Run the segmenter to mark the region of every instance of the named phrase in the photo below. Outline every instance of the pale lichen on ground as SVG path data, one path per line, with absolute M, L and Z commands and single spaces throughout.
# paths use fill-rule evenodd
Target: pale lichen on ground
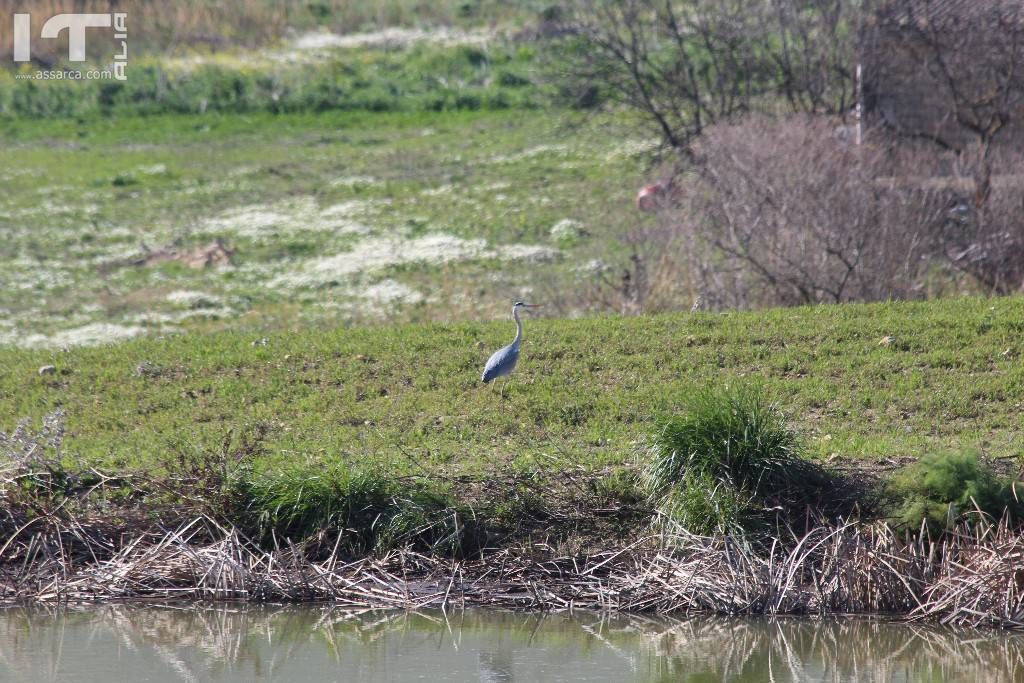
M 243 314 L 256 325 L 337 324 L 371 317 L 383 320 L 436 320 L 471 315 L 476 308 L 491 309 L 543 277 L 571 282 L 579 278 L 576 262 L 601 257 L 617 226 L 608 217 L 614 192 L 583 190 L 588 174 L 622 175 L 607 156 L 627 144 L 598 128 L 567 131 L 544 115 L 442 114 L 414 123 L 354 124 L 341 129 L 306 120 L 295 125 L 285 117 L 234 132 L 219 132 L 215 121 L 192 120 L 169 136 L 115 141 L 41 138 L 10 148 L 10 164 L 0 175 L 10 187 L 0 204 L 0 344 L 49 348 L 114 342 L 145 334 L 231 328 Z M 630 213 L 632 188 L 624 188 L 621 204 Z

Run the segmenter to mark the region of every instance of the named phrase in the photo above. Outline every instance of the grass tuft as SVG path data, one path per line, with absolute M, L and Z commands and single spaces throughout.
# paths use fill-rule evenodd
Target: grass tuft
M 381 552 L 405 545 L 413 545 L 448 554 L 462 550 L 463 542 L 470 539 L 464 517 L 446 495 L 434 489 L 398 481 L 374 470 L 353 472 L 343 466 L 313 467 L 293 465 L 276 472 L 253 473 L 245 472 L 236 478 L 232 486 L 241 524 L 264 542 L 271 539 L 301 541 L 330 535 L 332 545 L 336 537 L 331 531 L 341 535 L 338 546 L 352 553 Z
M 918 461 L 904 468 L 891 478 L 888 487 L 889 495 L 897 501 L 893 514 L 899 525 L 912 529 L 920 527 L 923 520 L 931 532 L 936 533 L 951 529 L 960 522 L 991 522 L 1007 514 L 1013 519 L 1020 519 L 1023 508 L 1014 489 L 1014 483 L 996 474 L 989 464 L 972 452 L 945 452 L 925 455 Z
M 747 526 L 748 518 L 768 492 L 774 495 L 781 485 L 791 486 L 786 468 L 797 463 L 798 436 L 787 424 L 784 417 L 756 386 L 700 390 L 689 397 L 682 413 L 657 419 L 647 441 L 641 477 L 648 494 L 666 518 L 694 533 L 734 530 Z

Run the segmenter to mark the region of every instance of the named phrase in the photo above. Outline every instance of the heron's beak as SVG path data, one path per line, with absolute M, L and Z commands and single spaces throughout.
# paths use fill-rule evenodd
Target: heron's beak
M 538 308 L 543 307 L 543 304 L 524 304 L 525 307 L 530 308 Z

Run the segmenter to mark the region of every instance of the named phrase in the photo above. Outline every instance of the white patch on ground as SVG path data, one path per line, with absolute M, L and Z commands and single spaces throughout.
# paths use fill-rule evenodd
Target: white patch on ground
M 495 155 L 491 157 L 491 163 L 509 163 L 528 159 L 547 154 L 565 154 L 568 150 L 568 146 L 564 144 L 542 144 L 514 153 L 508 154 Z
M 179 307 L 191 309 L 212 308 L 222 305 L 219 297 L 204 292 L 185 290 L 178 290 L 170 293 L 165 297 L 165 301 Z
M 658 149 L 661 144 L 661 140 L 657 138 L 651 138 L 647 139 L 631 139 L 625 141 L 614 148 L 606 154 L 606 160 L 614 160 L 618 158 L 638 156 L 648 154 Z
M 0 172 L 0 179 L 4 180 L 16 178 L 22 176 L 27 176 L 31 177 L 44 175 L 42 171 L 38 169 L 28 168 L 7 168 Z
M 364 215 L 379 203 L 372 200 L 353 200 L 321 209 L 311 196 L 284 200 L 274 204 L 244 206 L 228 210 L 213 218 L 207 219 L 199 227 L 197 232 L 220 235 L 230 234 L 253 239 L 281 234 L 292 234 L 305 231 L 329 231 L 337 233 L 365 233 L 369 228 L 353 219 Z
M 596 276 L 605 272 L 608 268 L 607 264 L 603 261 L 599 259 L 593 259 L 577 266 L 573 269 L 578 274 L 586 276 Z
M 215 194 L 233 192 L 240 190 L 237 184 L 225 181 L 216 181 L 212 182 L 199 182 L 180 188 L 179 193 L 187 195 L 200 194 Z
M 128 245 L 113 245 L 102 253 L 85 260 L 84 263 L 91 265 L 96 265 L 101 266 L 109 264 L 116 264 L 134 260 L 139 258 L 141 254 L 140 247 L 136 244 Z
M 423 196 L 442 196 L 452 194 L 455 189 L 454 185 L 447 184 L 432 188 L 422 190 L 420 194 Z
M 78 346 L 90 346 L 114 343 L 132 338 L 145 332 L 144 328 L 135 326 L 126 326 L 115 324 L 98 322 L 89 324 L 76 328 L 60 331 L 49 336 L 38 334 L 28 335 L 17 344 L 26 348 L 58 348 Z
M 536 263 L 554 260 L 560 255 L 559 250 L 544 246 L 538 245 L 505 245 L 497 248 L 495 253 L 497 257 L 503 260 L 523 260 Z
M 371 48 L 404 48 L 416 43 L 425 42 L 447 46 L 466 45 L 483 45 L 494 39 L 495 33 L 483 30 L 467 31 L 447 27 L 427 28 L 412 28 L 390 27 L 376 31 L 341 35 L 328 32 L 311 32 L 298 36 L 291 44 L 295 49 L 315 51 L 333 49 Z
M 176 323 L 180 318 L 181 313 L 169 313 L 154 311 L 146 311 L 131 316 L 125 319 L 128 322 L 145 325 L 162 325 Z
M 473 45 L 483 46 L 496 38 L 496 32 L 484 30 L 466 31 L 448 27 L 428 28 L 397 28 L 393 27 L 377 31 L 341 35 L 324 31 L 309 32 L 299 35 L 286 46 L 253 50 L 235 50 L 165 59 L 162 64 L 169 70 L 190 71 L 208 65 L 214 65 L 229 69 L 265 69 L 277 70 L 315 64 L 333 58 L 339 50 L 358 48 L 405 48 L 418 43 L 430 43 L 444 46 Z
M 549 233 L 552 240 L 559 241 L 576 239 L 583 234 L 583 224 L 576 220 L 567 218 L 559 221 L 551 228 Z
M 392 265 L 420 262 L 437 264 L 476 257 L 483 253 L 486 247 L 485 240 L 464 240 L 447 234 L 433 234 L 410 240 L 379 238 L 368 239 L 356 245 L 351 251 L 331 256 L 308 261 L 300 268 L 300 272 L 280 276 L 269 283 L 270 287 L 284 286 L 301 287 L 321 285 L 342 280 L 358 273 L 369 272 Z
M 50 195 L 65 196 L 71 191 L 78 189 L 75 185 L 60 184 L 58 185 L 47 185 L 37 186 L 34 190 L 34 194 L 38 196 L 46 196 Z
M 11 290 L 29 291 L 36 290 L 46 291 L 71 285 L 74 281 L 69 271 L 56 268 L 48 268 L 46 264 L 22 257 L 8 262 L 0 272 L 0 287 Z
M 158 175 L 166 173 L 167 169 L 166 165 L 162 163 L 157 164 L 139 166 L 134 169 L 134 171 L 143 175 Z
M 90 216 L 98 213 L 99 207 L 94 204 L 81 204 L 77 205 L 65 204 L 48 199 L 31 206 L 11 209 L 6 212 L 9 217 L 24 217 L 45 214 L 50 217 L 57 216 L 66 216 L 79 214 Z
M 328 183 L 332 187 L 362 187 L 374 185 L 378 182 L 377 179 L 371 176 L 359 175 L 352 175 L 350 176 L 344 176 L 333 179 Z
M 422 302 L 424 297 L 421 293 L 404 284 L 391 279 L 384 279 L 357 292 L 358 296 L 376 303 L 389 305 L 400 304 L 412 304 Z
M 424 295 L 411 287 L 391 279 L 385 279 L 367 286 L 352 288 L 339 294 L 340 299 L 317 302 L 320 308 L 337 310 L 361 316 L 370 315 L 386 318 L 396 305 L 421 303 L 427 299 Z
M 357 274 L 372 272 L 389 266 L 410 263 L 441 264 L 456 261 L 485 258 L 540 260 L 549 260 L 558 256 L 558 250 L 536 245 L 507 245 L 489 249 L 484 239 L 468 240 L 442 233 L 435 233 L 408 240 L 396 238 L 371 238 L 356 244 L 351 251 L 307 261 L 301 264 L 295 272 L 284 274 L 272 279 L 267 285 L 271 288 L 284 287 L 298 288 L 319 286 L 341 282 Z
M 140 233 L 126 226 L 113 226 L 103 228 L 103 236 L 105 239 L 122 238 L 135 238 L 141 235 L 145 236 L 145 232 Z
M 348 218 L 363 216 L 382 206 L 386 206 L 391 204 L 390 198 L 381 198 L 383 199 L 350 200 L 329 206 L 325 208 L 321 211 L 321 215 L 330 218 L 337 218 L 341 217 Z
M 150 311 L 142 312 L 126 318 L 126 322 L 149 326 L 160 326 L 161 331 L 177 331 L 176 325 L 192 319 L 215 320 L 227 319 L 237 317 L 239 311 L 227 306 L 218 306 L 214 307 L 206 307 L 170 312 Z

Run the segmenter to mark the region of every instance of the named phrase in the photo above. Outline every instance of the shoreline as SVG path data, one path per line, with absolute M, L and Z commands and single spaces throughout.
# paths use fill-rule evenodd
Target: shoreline
M 45 522 L 26 539 L 20 557 L 0 564 L 0 606 L 39 606 L 120 603 L 329 603 L 344 609 L 454 609 L 477 608 L 554 611 L 588 610 L 663 615 L 719 614 L 733 616 L 874 616 L 955 626 L 1024 629 L 1024 532 L 999 524 L 974 533 L 963 527 L 934 542 L 924 537 L 901 538 L 885 524 L 858 522 L 819 525 L 786 543 L 778 539 L 759 549 L 733 536 L 652 535 L 589 554 L 563 555 L 540 545 L 490 550 L 474 559 L 457 559 L 405 548 L 354 559 L 343 558 L 335 551 L 320 560 L 288 541 L 266 551 L 234 529 L 202 515 L 174 529 L 125 536 L 117 549 L 95 545 L 75 548 L 86 536 L 70 528 L 58 533 Z M 3 546 L 4 553 L 12 547 L 13 536 Z

